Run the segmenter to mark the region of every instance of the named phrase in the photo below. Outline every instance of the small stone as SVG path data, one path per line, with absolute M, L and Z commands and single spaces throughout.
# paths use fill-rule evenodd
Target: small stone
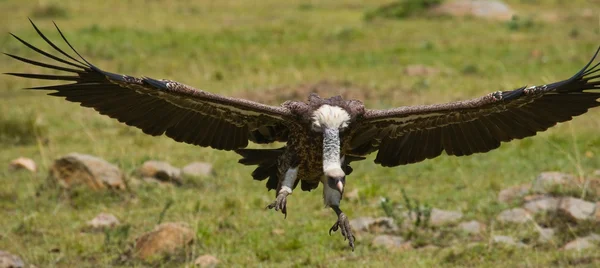
M 412 244 L 410 242 L 406 242 L 405 239 L 399 236 L 387 235 L 378 235 L 373 239 L 372 244 L 375 247 L 384 247 L 388 249 L 396 249 L 405 250 L 410 249 L 412 248 Z
M 542 243 L 546 243 L 550 242 L 554 240 L 555 232 L 556 231 L 552 228 L 542 228 L 538 230 L 539 234 L 538 241 Z
M 455 211 L 448 211 L 435 208 L 434 207 L 431 211 L 430 220 L 430 224 L 433 226 L 441 226 L 449 224 L 453 224 L 456 223 L 462 219 L 463 215 L 461 212 Z
M 480 234 L 486 229 L 485 225 L 477 221 L 473 220 L 472 221 L 462 222 L 458 225 L 458 228 L 462 230 L 464 232 L 470 234 Z
M 22 259 L 18 256 L 12 254 L 8 252 L 0 250 L 0 268 L 20 268 L 25 266 L 25 265 Z
M 404 74 L 408 76 L 427 76 L 434 75 L 440 72 L 439 71 L 439 70 L 435 68 L 426 66 L 424 65 L 417 64 L 415 65 L 411 65 L 407 66 L 404 70 Z
M 109 189 L 125 189 L 124 175 L 118 167 L 100 158 L 90 155 L 75 153 L 71 153 L 56 160 L 50 168 L 50 178 L 58 182 L 64 188 L 70 188 L 77 185 L 86 185 L 90 188 L 96 190 Z
M 163 182 L 168 182 L 173 183 L 177 185 L 182 185 L 182 180 L 181 176 L 182 172 L 181 169 L 174 167 L 166 162 L 150 160 L 145 162 L 144 162 L 142 166 L 138 168 L 138 172 L 139 176 L 145 179 L 148 178 L 156 179 Z
M 510 187 L 503 190 L 498 194 L 498 201 L 502 203 L 510 203 L 516 201 L 517 201 L 526 195 L 529 191 L 532 185 L 528 184 L 523 184 L 525 185 L 519 185 Z
M 497 220 L 500 222 L 505 223 L 523 223 L 527 222 L 530 218 L 530 217 L 529 213 L 525 210 L 521 208 L 514 208 L 512 209 L 504 210 L 497 216 Z
M 91 220 L 87 222 L 87 226 L 92 230 L 95 231 L 107 229 L 112 228 L 119 225 L 120 223 L 118 219 L 113 215 L 108 213 L 101 213 Z
M 600 241 L 600 235 L 596 234 L 590 234 L 589 236 L 581 238 L 578 238 L 572 241 L 567 243 L 563 248 L 563 250 L 577 250 L 579 251 L 587 249 L 597 248 L 597 246 Z
M 597 203 L 596 201 L 595 210 L 594 217 L 595 221 L 600 222 L 600 201 L 598 201 Z
M 595 216 L 596 204 L 591 202 L 586 201 L 581 199 L 569 197 L 566 197 L 561 199 L 559 206 L 559 210 L 572 219 L 579 221 L 593 219 Z
M 219 262 L 219 261 L 215 256 L 209 255 L 201 255 L 203 256 L 199 256 L 194 262 L 194 265 L 203 268 L 213 268 L 218 266 Z
M 370 218 L 372 217 L 360 217 L 354 219 L 350 221 L 350 225 L 352 229 L 358 232 L 384 233 L 394 233 L 398 231 L 398 228 L 393 219 L 388 217 Z
M 14 170 L 12 171 L 19 170 L 24 170 L 22 169 L 28 170 L 35 173 L 37 171 L 37 167 L 34 160 L 24 157 L 19 157 L 19 158 L 12 160 L 9 164 L 9 170 Z
M 559 198 L 545 196 L 540 198 L 534 199 L 525 203 L 523 207 L 528 211 L 535 214 L 535 213 L 546 212 L 552 212 L 557 210 L 560 202 Z
M 532 192 L 537 193 L 545 194 L 549 191 L 558 186 L 562 186 L 572 184 L 576 182 L 576 180 L 574 176 L 570 174 L 558 172 L 543 172 L 537 176 L 532 185 L 531 190 Z
M 194 162 L 189 164 L 182 168 L 181 172 L 185 175 L 194 176 L 209 176 L 214 175 L 214 172 L 212 164 L 204 162 Z
M 157 226 L 153 231 L 143 234 L 137 238 L 136 237 L 134 252 L 135 256 L 140 259 L 147 259 L 151 257 L 166 254 L 174 254 L 175 252 L 184 248 L 193 242 L 194 238 L 194 233 L 186 223 L 164 223 Z
M 351 200 L 351 201 L 360 199 L 359 198 L 359 193 L 358 189 L 354 188 L 356 189 L 354 189 L 350 191 L 344 191 L 344 199 Z
M 521 242 L 518 242 L 513 238 L 514 237 L 497 235 L 492 237 L 492 242 L 496 244 L 502 244 L 510 246 L 521 247 L 526 247 L 526 245 L 525 244 Z
M 356 232 L 368 232 L 369 230 L 370 225 L 374 222 L 374 218 L 370 217 L 359 217 L 357 218 L 351 219 L 349 223 L 350 225 L 352 230 Z
M 278 235 L 280 236 L 285 234 L 285 230 L 281 229 L 273 229 L 272 232 L 273 234 Z
M 442 3 L 433 7 L 430 12 L 437 15 L 447 15 L 461 17 L 470 16 L 503 21 L 509 20 L 513 17 L 514 13 L 505 3 L 497 0 L 456 0 L 454 1 L 445 1 Z

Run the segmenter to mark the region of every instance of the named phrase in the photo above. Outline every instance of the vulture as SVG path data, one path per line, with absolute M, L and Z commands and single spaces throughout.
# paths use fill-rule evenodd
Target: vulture
M 6 74 L 31 79 L 68 81 L 62 84 L 29 88 L 35 90 L 51 91 L 49 95 L 60 97 L 90 108 L 153 136 L 165 135 L 176 141 L 221 150 L 233 151 L 242 156 L 238 163 L 258 166 L 252 173 L 253 180 L 266 181 L 267 189 L 275 189 L 275 200 L 266 207 L 287 215 L 287 200 L 299 183 L 302 190 L 310 191 L 322 184 L 324 204 L 336 213 L 337 219 L 328 233 L 339 231 L 354 251 L 355 238 L 350 227 L 348 218 L 339 207 L 346 184 L 346 176 L 352 172 L 350 162 L 362 160 L 369 154 L 377 152 L 374 162 L 387 168 L 414 163 L 440 156 L 444 151 L 447 155 L 462 156 L 487 152 L 499 147 L 501 143 L 536 135 L 536 133 L 585 113 L 591 108 L 599 105 L 600 91 L 600 62 L 594 63 L 600 48 L 580 71 L 568 79 L 548 84 L 522 87 L 507 91 L 495 91 L 478 98 L 441 104 L 409 106 L 387 109 L 368 109 L 358 100 L 346 100 L 339 96 L 323 98 L 311 93 L 306 101 L 287 101 L 279 106 L 271 106 L 249 100 L 218 95 L 171 80 L 129 76 L 105 71 L 87 61 L 72 47 L 55 23 L 56 30 L 73 53 L 67 53 L 52 42 L 31 22 L 38 35 L 54 50 L 52 54 L 36 47 L 13 34 L 19 42 L 51 61 L 40 61 L 9 54 L 5 54 L 21 62 L 52 70 L 54 74 L 12 73 Z M 277 149 L 248 149 L 249 142 L 260 144 L 282 142 L 286 145 Z

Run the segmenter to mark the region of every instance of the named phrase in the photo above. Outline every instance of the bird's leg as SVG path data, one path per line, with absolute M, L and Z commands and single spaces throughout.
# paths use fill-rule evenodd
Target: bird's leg
M 330 236 L 332 231 L 335 232 L 340 228 L 342 236 L 344 236 L 344 240 L 348 240 L 349 245 L 352 249 L 353 252 L 354 250 L 354 244 L 355 238 L 351 230 L 351 229 L 348 218 L 347 217 L 341 210 L 338 206 L 331 206 L 333 210 L 334 210 L 338 217 L 338 219 L 330 229 L 329 232 Z
M 284 178 L 279 188 L 277 196 L 275 201 L 267 206 L 268 209 L 274 209 L 283 213 L 285 218 L 287 217 L 287 196 L 292 194 L 292 188 L 296 181 L 297 177 L 297 168 L 291 168 L 286 171 Z

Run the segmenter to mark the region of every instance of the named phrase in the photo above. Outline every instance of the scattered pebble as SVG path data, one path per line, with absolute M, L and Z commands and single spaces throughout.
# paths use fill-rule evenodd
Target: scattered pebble
M 203 162 L 194 162 L 187 165 L 181 169 L 181 170 L 184 175 L 195 176 L 209 176 L 214 175 L 213 165 L 209 163 Z
M 182 185 L 182 173 L 181 169 L 177 168 L 166 162 L 160 161 L 150 160 L 143 163 L 141 167 L 139 167 L 137 171 L 139 176 L 145 180 L 143 181 L 156 180 L 163 182 L 173 183 L 177 185 Z
M 531 217 L 529 213 L 524 209 L 520 208 L 512 208 L 514 209 L 509 209 L 502 211 L 499 215 L 498 213 L 497 219 L 499 222 L 506 223 L 524 223 L 528 221 Z
M 458 228 L 464 232 L 470 234 L 479 234 L 483 233 L 485 229 L 485 225 L 477 221 L 473 220 L 472 221 L 462 222 L 458 225 Z
M 201 255 L 203 256 L 199 256 L 194 262 L 194 265 L 203 268 L 213 268 L 218 266 L 219 262 L 219 261 L 215 256 L 209 255 Z
M 456 223 L 462 219 L 463 215 L 461 212 L 455 211 L 450 211 L 433 208 L 431 211 L 430 220 L 430 224 L 433 226 L 441 226 L 449 224 L 453 224 Z
M 35 173 L 37 171 L 37 167 L 35 161 L 29 158 L 23 157 L 19 157 L 19 158 L 12 160 L 9 164 L 9 170 L 14 170 L 12 171 L 21 170 L 27 170 Z
M 87 225 L 91 230 L 96 231 L 112 228 L 119 225 L 120 223 L 118 219 L 113 215 L 108 213 L 101 213 L 91 220 L 87 222 Z
M 175 252 L 184 248 L 193 242 L 195 233 L 191 230 L 187 224 L 183 223 L 164 223 L 155 227 L 153 231 L 145 233 L 136 238 L 134 252 L 135 256 L 140 259 L 147 259 L 153 256 L 165 254 L 174 254 Z
M 90 155 L 75 153 L 71 153 L 54 161 L 50 169 L 50 178 L 56 180 L 63 188 L 70 188 L 77 185 L 86 185 L 90 188 L 95 190 L 108 189 L 125 189 L 124 175 L 118 167 L 100 158 Z

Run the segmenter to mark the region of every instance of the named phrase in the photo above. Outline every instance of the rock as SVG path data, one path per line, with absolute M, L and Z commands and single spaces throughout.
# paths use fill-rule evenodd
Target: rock
M 71 188 L 77 185 L 87 185 L 90 189 L 99 190 L 108 188 L 113 189 L 125 189 L 124 175 L 118 167 L 100 158 L 90 155 L 75 153 L 71 153 L 54 161 L 50 169 L 50 178 L 56 180 L 63 188 Z
M 580 238 L 578 238 L 570 242 L 569 242 L 563 246 L 563 250 L 577 250 L 579 251 L 587 249 L 597 248 L 597 246 L 600 242 L 600 235 L 596 234 L 591 234 L 586 237 Z
M 559 204 L 559 211 L 566 215 L 570 218 L 577 221 L 588 220 L 595 218 L 596 204 L 591 202 L 586 201 L 581 199 L 569 197 L 564 197 L 566 198 L 562 198 Z
M 358 200 L 359 198 L 359 193 L 358 189 L 354 188 L 356 189 L 354 189 L 350 191 L 344 191 L 344 199 L 352 201 L 353 200 Z
M 529 191 L 532 185 L 528 184 L 523 184 L 525 185 L 519 185 L 510 187 L 501 191 L 498 195 L 498 201 L 502 203 L 510 203 L 516 201 L 517 201 L 526 195 Z
M 285 230 L 284 229 L 280 229 L 276 228 L 278 229 L 273 229 L 272 232 L 272 234 L 278 235 L 281 236 L 279 235 L 283 235 L 285 234 Z
M 164 223 L 159 225 L 152 231 L 141 235 L 135 241 L 134 253 L 137 258 L 142 259 L 147 259 L 151 257 L 166 254 L 172 254 L 179 250 L 184 248 L 193 242 L 194 236 L 194 232 L 184 223 Z
M 373 218 L 369 217 L 360 217 L 351 220 L 350 223 L 352 230 L 359 232 L 384 233 L 394 233 L 399 230 L 393 219 L 386 217 Z
M 529 213 L 525 210 L 521 208 L 515 208 L 511 209 L 508 209 L 503 211 L 497 216 L 497 220 L 500 222 L 505 223 L 523 223 L 527 222 L 530 218 L 530 217 Z
M 543 172 L 537 176 L 532 185 L 531 190 L 532 192 L 537 193 L 545 194 L 554 188 L 557 187 L 576 184 L 576 179 L 573 175 L 565 173 L 557 172 Z
M 538 231 L 539 234 L 538 241 L 542 243 L 546 243 L 550 242 L 554 240 L 555 232 L 556 231 L 552 228 L 540 228 Z
M 96 217 L 89 221 L 87 223 L 88 228 L 89 228 L 94 231 L 99 231 L 112 228 L 120 224 L 119 220 L 113 215 L 108 213 L 101 213 L 96 216 Z
M 24 157 L 19 157 L 19 158 L 12 160 L 9 164 L 9 170 L 15 171 L 18 170 L 24 170 L 22 169 L 28 170 L 35 173 L 37 171 L 37 167 L 35 163 L 32 159 Z
M 426 66 L 424 65 L 417 64 L 415 65 L 410 65 L 404 68 L 404 74 L 408 76 L 427 76 L 434 75 L 439 73 L 439 70 L 435 68 Z
M 597 202 L 596 203 L 595 208 L 594 219 L 595 221 L 600 222 L 600 201 L 599 201 Z
M 173 183 L 177 185 L 182 185 L 182 179 L 181 175 L 182 173 L 181 169 L 174 167 L 166 162 L 150 160 L 145 162 L 138 170 L 138 175 L 146 181 L 149 179 L 154 179 L 162 182 L 166 182 Z
M 495 244 L 501 244 L 510 246 L 521 247 L 526 247 L 526 245 L 525 244 L 521 242 L 518 242 L 513 238 L 514 237 L 497 235 L 492 237 L 492 242 Z
M 557 210 L 561 199 L 553 197 L 545 196 L 543 197 L 526 202 L 523 207 L 528 211 L 535 214 L 535 213 L 546 212 L 552 212 Z
M 455 223 L 461 220 L 463 216 L 464 215 L 460 212 L 456 211 L 449 211 L 433 208 L 431 211 L 430 220 L 430 224 L 433 226 L 441 226 Z
M 194 265 L 203 268 L 210 268 L 217 267 L 218 263 L 219 265 L 219 261 L 215 256 L 209 255 L 201 255 L 203 256 L 199 256 L 194 262 Z
M 458 228 L 462 230 L 464 232 L 470 234 L 481 234 L 486 229 L 485 225 L 477 221 L 473 220 L 472 221 L 462 222 L 458 225 Z
M 0 250 L 0 268 L 17 268 L 24 267 L 25 265 L 22 259 L 18 256 L 12 254 L 8 252 Z
M 181 169 L 181 170 L 184 175 L 193 176 L 209 176 L 214 175 L 214 172 L 212 164 L 204 162 L 194 162 L 187 165 Z
M 396 249 L 403 250 L 412 249 L 412 245 L 409 240 L 408 242 L 403 238 L 399 236 L 387 235 L 377 235 L 372 241 L 372 245 L 375 247 L 384 247 L 388 249 Z
M 500 1 L 494 0 L 455 0 L 451 1 L 446 1 L 434 7 L 429 11 L 433 14 L 440 15 L 461 16 L 459 17 L 470 16 L 504 21 L 509 20 L 513 17 L 514 13 L 507 5 Z

